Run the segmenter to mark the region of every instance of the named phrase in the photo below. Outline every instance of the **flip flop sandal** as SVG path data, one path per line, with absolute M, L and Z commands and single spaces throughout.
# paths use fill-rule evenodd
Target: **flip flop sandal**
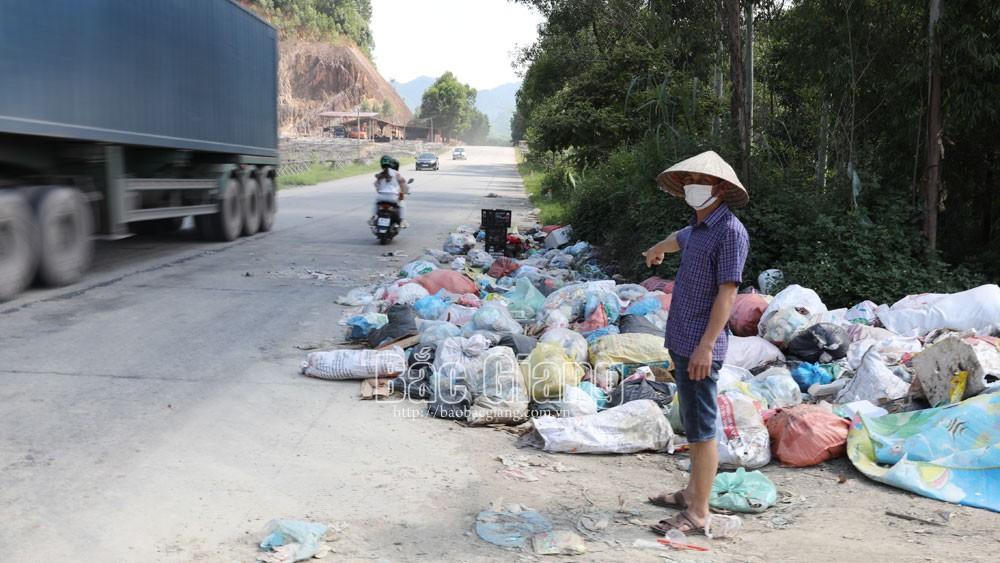
M 680 531 L 687 535 L 692 535 L 703 534 L 705 530 L 703 526 L 698 526 L 691 518 L 685 510 L 676 514 L 673 518 L 661 520 L 656 524 L 650 526 L 651 530 L 661 535 L 666 535 L 672 528 Z
M 684 509 L 688 507 L 686 500 L 683 495 L 683 491 L 678 491 L 667 495 L 662 494 L 655 497 L 649 497 L 648 502 L 656 506 L 668 508 L 673 508 Z

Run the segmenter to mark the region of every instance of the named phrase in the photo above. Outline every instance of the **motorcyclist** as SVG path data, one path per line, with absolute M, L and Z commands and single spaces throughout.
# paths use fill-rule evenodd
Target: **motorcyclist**
M 399 172 L 399 160 L 389 155 L 383 155 L 380 160 L 381 171 L 376 174 L 374 185 L 377 193 L 375 203 L 375 211 L 368 224 L 374 225 L 379 203 L 384 202 L 396 203 L 398 207 L 398 214 L 400 221 L 400 228 L 407 228 L 408 224 L 404 219 L 404 206 L 403 202 L 408 191 L 408 184 L 406 180 Z

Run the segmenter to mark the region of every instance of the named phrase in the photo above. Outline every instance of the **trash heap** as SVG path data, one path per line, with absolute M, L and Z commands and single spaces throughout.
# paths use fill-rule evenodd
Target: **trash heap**
M 519 425 L 519 445 L 566 453 L 630 453 L 649 450 L 672 452 L 684 443 L 670 353 L 662 346 L 674 282 L 654 276 L 637 284 L 608 279 L 588 242 L 572 242 L 570 227 L 536 227 L 508 234 L 506 252 L 485 252 L 483 229 L 463 226 L 448 236 L 441 250 L 431 249 L 402 267 L 395 281 L 352 290 L 338 302 L 351 308 L 341 321 L 353 347 L 309 354 L 300 370 L 306 375 L 328 379 L 363 379 L 363 398 L 405 396 L 426 401 L 429 414 L 474 425 Z M 780 271 L 768 270 L 738 295 L 729 321 L 730 345 L 718 381 L 720 465 L 740 473 L 719 475 L 712 505 L 728 510 L 759 512 L 775 502 L 766 478 L 754 470 L 774 461 L 790 467 L 808 467 L 845 454 L 867 477 L 932 498 L 1000 511 L 1000 356 L 1000 286 L 987 285 L 959 293 L 913 295 L 887 306 L 865 301 L 847 309 L 829 310 L 814 290 L 784 283 Z

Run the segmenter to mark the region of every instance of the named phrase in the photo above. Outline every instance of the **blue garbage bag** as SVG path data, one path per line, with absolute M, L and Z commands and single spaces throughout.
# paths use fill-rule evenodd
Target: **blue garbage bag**
M 437 294 L 431 295 L 418 299 L 414 304 L 414 308 L 416 313 L 419 318 L 427 320 L 438 320 L 444 314 L 451 302 L 451 299 L 444 290 L 440 290 Z
M 830 373 L 818 365 L 810 363 L 800 363 L 792 369 L 792 376 L 802 392 L 808 392 L 808 388 L 815 384 L 826 384 L 832 382 L 834 378 Z

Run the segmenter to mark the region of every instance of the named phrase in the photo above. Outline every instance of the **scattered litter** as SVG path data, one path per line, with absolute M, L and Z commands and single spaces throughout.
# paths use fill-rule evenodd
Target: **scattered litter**
M 264 538 L 258 546 L 265 553 L 258 555 L 258 560 L 267 563 L 282 563 L 300 561 L 311 558 L 319 552 L 321 543 L 328 530 L 328 526 L 324 524 L 284 519 L 275 519 L 268 523 L 264 531 Z
M 534 553 L 541 555 L 579 555 L 586 552 L 586 547 L 582 538 L 574 532 L 563 530 L 555 530 L 537 534 L 532 537 L 532 545 Z
M 517 548 L 524 547 L 531 538 L 537 534 L 553 530 L 550 521 L 536 511 L 524 509 L 516 505 L 501 509 L 497 507 L 482 511 L 477 515 L 475 528 L 478 537 L 487 542 L 503 547 Z

